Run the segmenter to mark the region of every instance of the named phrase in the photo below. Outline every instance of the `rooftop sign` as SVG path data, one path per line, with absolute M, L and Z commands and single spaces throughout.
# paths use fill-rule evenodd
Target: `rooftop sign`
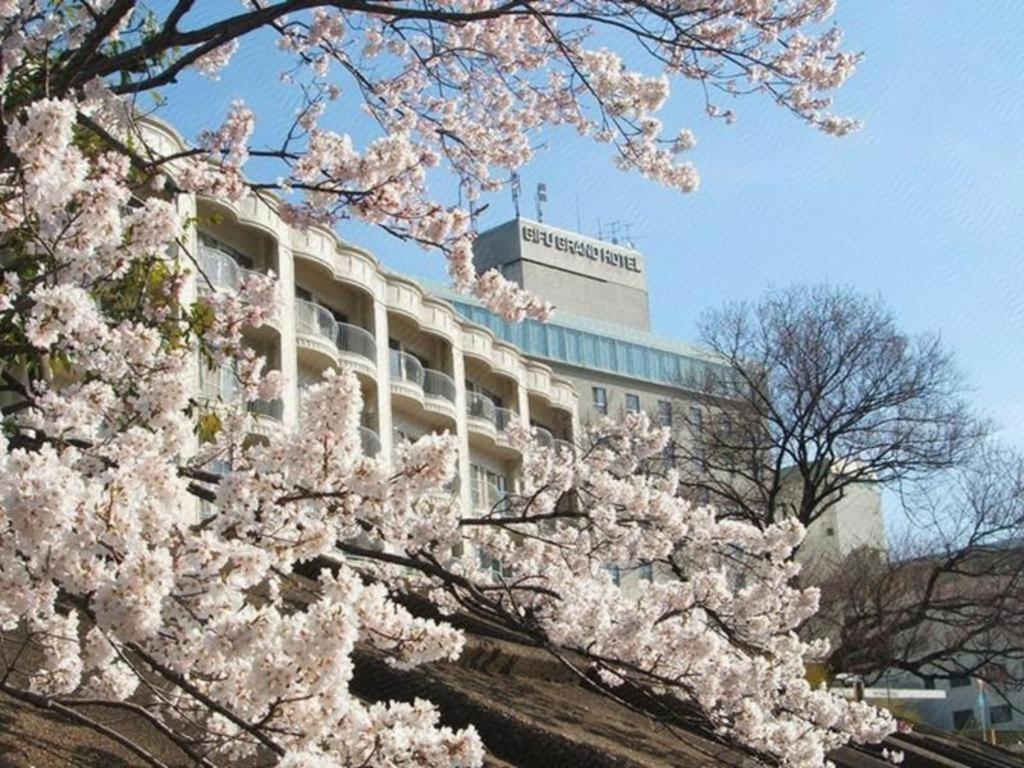
M 637 254 L 628 250 L 563 231 L 550 229 L 540 224 L 522 221 L 520 232 L 523 241 L 537 244 L 543 247 L 621 269 L 627 272 L 641 273 L 640 261 Z

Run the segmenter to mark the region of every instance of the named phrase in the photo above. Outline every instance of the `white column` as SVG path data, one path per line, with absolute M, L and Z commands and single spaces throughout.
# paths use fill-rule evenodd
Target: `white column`
M 289 243 L 285 238 L 277 239 L 279 322 L 281 333 L 280 355 L 281 359 L 281 372 L 284 383 L 282 395 L 283 403 L 283 417 L 285 424 L 296 426 L 299 420 L 298 377 L 295 314 L 295 280 L 294 257 Z
M 468 436 L 465 376 L 465 365 L 461 347 L 461 336 L 457 333 L 452 346 L 452 375 L 455 385 L 456 431 L 459 448 L 459 458 L 458 469 L 460 480 L 460 491 L 459 495 L 462 514 L 467 515 L 472 513 L 471 488 L 471 462 Z
M 391 459 L 393 447 L 393 422 L 391 405 L 390 386 L 389 329 L 387 308 L 384 301 L 374 298 L 373 308 L 374 316 L 374 331 L 377 361 L 377 395 L 378 429 L 382 456 Z

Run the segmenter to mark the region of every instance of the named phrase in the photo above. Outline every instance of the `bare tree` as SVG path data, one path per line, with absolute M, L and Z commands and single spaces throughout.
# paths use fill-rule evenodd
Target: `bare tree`
M 986 446 L 965 463 L 905 497 L 909 533 L 893 545 L 887 565 L 874 558 L 852 557 L 823 584 L 823 605 L 832 607 L 815 619 L 816 630 L 828 633 L 834 645 L 829 661 L 833 669 L 862 675 L 869 680 L 891 672 L 911 674 L 924 679 L 978 678 L 1003 695 L 1024 687 L 1024 457 L 1006 450 Z
M 708 313 L 701 322 L 702 341 L 719 359 L 703 380 L 689 383 L 705 393 L 705 407 L 692 406 L 680 415 L 673 456 L 683 475 L 683 483 L 693 496 L 716 503 L 729 513 L 763 526 L 791 516 L 809 526 L 858 485 L 896 485 L 960 463 L 987 428 L 971 414 L 963 397 L 964 383 L 949 353 L 935 336 L 910 336 L 899 329 L 891 311 L 878 301 L 844 289 L 815 285 L 771 292 L 756 304 L 739 303 Z

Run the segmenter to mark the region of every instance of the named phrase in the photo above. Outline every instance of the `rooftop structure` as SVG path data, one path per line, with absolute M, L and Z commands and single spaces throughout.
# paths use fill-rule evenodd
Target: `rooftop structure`
M 645 331 L 650 329 L 650 317 L 644 256 L 630 246 L 599 240 L 581 234 L 522 218 L 517 218 L 480 234 L 474 245 L 475 263 L 479 272 L 494 268 L 524 288 L 543 297 L 561 309 L 585 317 L 607 320 L 622 327 Z

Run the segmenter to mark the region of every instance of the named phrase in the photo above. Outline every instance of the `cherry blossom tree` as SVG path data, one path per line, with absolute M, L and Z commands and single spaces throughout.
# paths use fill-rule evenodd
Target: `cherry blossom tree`
M 478 766 L 484 750 L 474 729 L 447 729 L 429 701 L 366 703 L 350 692 L 354 650 L 370 647 L 398 666 L 457 658 L 465 638 L 448 620 L 415 615 L 401 595 L 423 595 L 445 615 L 455 611 L 497 621 L 612 692 L 626 685 L 694 707 L 723 734 L 787 766 L 821 766 L 829 750 L 850 741 L 878 741 L 894 728 L 890 716 L 810 687 L 803 664 L 825 646 L 800 640 L 795 630 L 816 610 L 817 591 L 794 587 L 791 554 L 803 532 L 792 520 L 757 529 L 682 500 L 676 475 L 656 471 L 667 436 L 639 414 L 599 425 L 579 456 L 538 446 L 521 423 L 509 435 L 524 457 L 522 492 L 480 518 L 467 515 L 444 493 L 457 468 L 453 438 L 435 434 L 398 447 L 389 460 L 363 457 L 359 445 L 360 389 L 351 373 L 331 371 L 302 398 L 302 429 L 248 441 L 252 418 L 242 407 L 204 402 L 196 393 L 197 366 L 234 368 L 246 400 L 273 398 L 285 383 L 242 343 L 242 329 L 264 323 L 275 306 L 273 281 L 250 275 L 237 291 L 193 289 L 205 279 L 189 252 L 184 200 L 194 193 L 233 200 L 275 189 L 292 226 L 356 217 L 447 253 L 454 283 L 510 317 L 543 316 L 550 310 L 494 274 L 473 273 L 468 211 L 431 200 L 425 169 L 441 163 L 458 176 L 474 201 L 500 185 L 499 171 L 528 161 L 534 130 L 562 123 L 614 145 L 618 165 L 687 191 L 697 186 L 696 171 L 675 155 L 694 143 L 688 131 L 666 140 L 656 116 L 672 77 L 700 81 L 708 91 L 708 111 L 732 119 L 710 96 L 762 91 L 804 120 L 836 134 L 854 123 L 827 114 L 827 95 L 852 69 L 858 57 L 840 52 L 838 31 L 813 32 L 832 6 L 816 0 L 718 0 L 708 3 L 493 3 L 251 2 L 220 20 L 190 25 L 195 2 L 164 3 L 159 12 L 129 1 L 43 3 L 0 1 L 3 144 L 0 153 L 0 407 L 0 691 L 113 737 L 150 765 L 161 761 L 129 735 L 89 714 L 95 704 L 132 712 L 204 767 L 258 757 L 281 766 Z M 272 32 L 295 61 L 288 75 L 308 97 L 291 130 L 274 149 L 249 148 L 255 116 L 240 102 L 189 151 L 168 153 L 150 139 L 138 97 L 169 84 L 188 66 L 212 77 L 256 31 Z M 365 147 L 322 126 L 342 79 L 349 80 L 382 133 Z M 604 570 L 610 563 L 650 564 L 674 577 L 626 594 Z M 601 42 L 627 35 L 664 74 L 639 75 Z M 276 162 L 281 173 L 268 182 L 242 173 L 252 155 Z M 329 562 L 314 581 L 297 576 L 296 563 Z
M 834 0 L 713 0 L 709 2 L 516 2 L 377 3 L 364 1 L 252 0 L 213 19 L 191 0 L 153 5 L 127 0 L 49 3 L 8 1 L 0 4 L 3 36 L 0 83 L 6 122 L 39 99 L 94 100 L 102 115 L 77 114 L 77 122 L 129 157 L 138 175 L 158 176 L 171 159 L 155 150 L 134 127 L 138 114 L 150 109 L 151 97 L 173 98 L 175 80 L 190 68 L 215 79 L 241 45 L 267 45 L 256 32 L 272 33 L 288 57 L 282 76 L 302 93 L 302 105 L 289 129 L 272 145 L 248 149 L 255 116 L 239 101 L 223 125 L 202 135 L 177 181 L 180 189 L 237 198 L 248 189 L 281 191 L 287 198 L 286 213 L 294 223 L 332 223 L 348 216 L 446 253 L 455 286 L 475 291 L 503 315 L 545 317 L 551 309 L 493 272 L 477 277 L 471 262 L 470 211 L 434 198 L 427 187 L 427 170 L 440 165 L 455 175 L 472 208 L 532 157 L 540 128 L 563 125 L 612 147 L 615 164 L 687 193 L 697 188 L 700 177 L 692 164 L 680 158 L 696 143 L 690 127 L 668 131 L 657 116 L 674 80 L 699 83 L 707 115 L 730 122 L 737 116 L 729 104 L 743 94 L 762 94 L 813 126 L 839 136 L 858 128 L 857 121 L 830 113 L 831 94 L 853 72 L 860 56 L 841 50 L 841 31 L 823 24 L 833 12 Z M 359 147 L 351 135 L 330 129 L 335 111 L 351 116 L 357 107 L 376 127 L 380 136 Z M 250 156 L 262 158 L 265 179 L 243 178 L 241 170 Z M 4 145 L 0 166 L 10 168 L 17 160 Z

